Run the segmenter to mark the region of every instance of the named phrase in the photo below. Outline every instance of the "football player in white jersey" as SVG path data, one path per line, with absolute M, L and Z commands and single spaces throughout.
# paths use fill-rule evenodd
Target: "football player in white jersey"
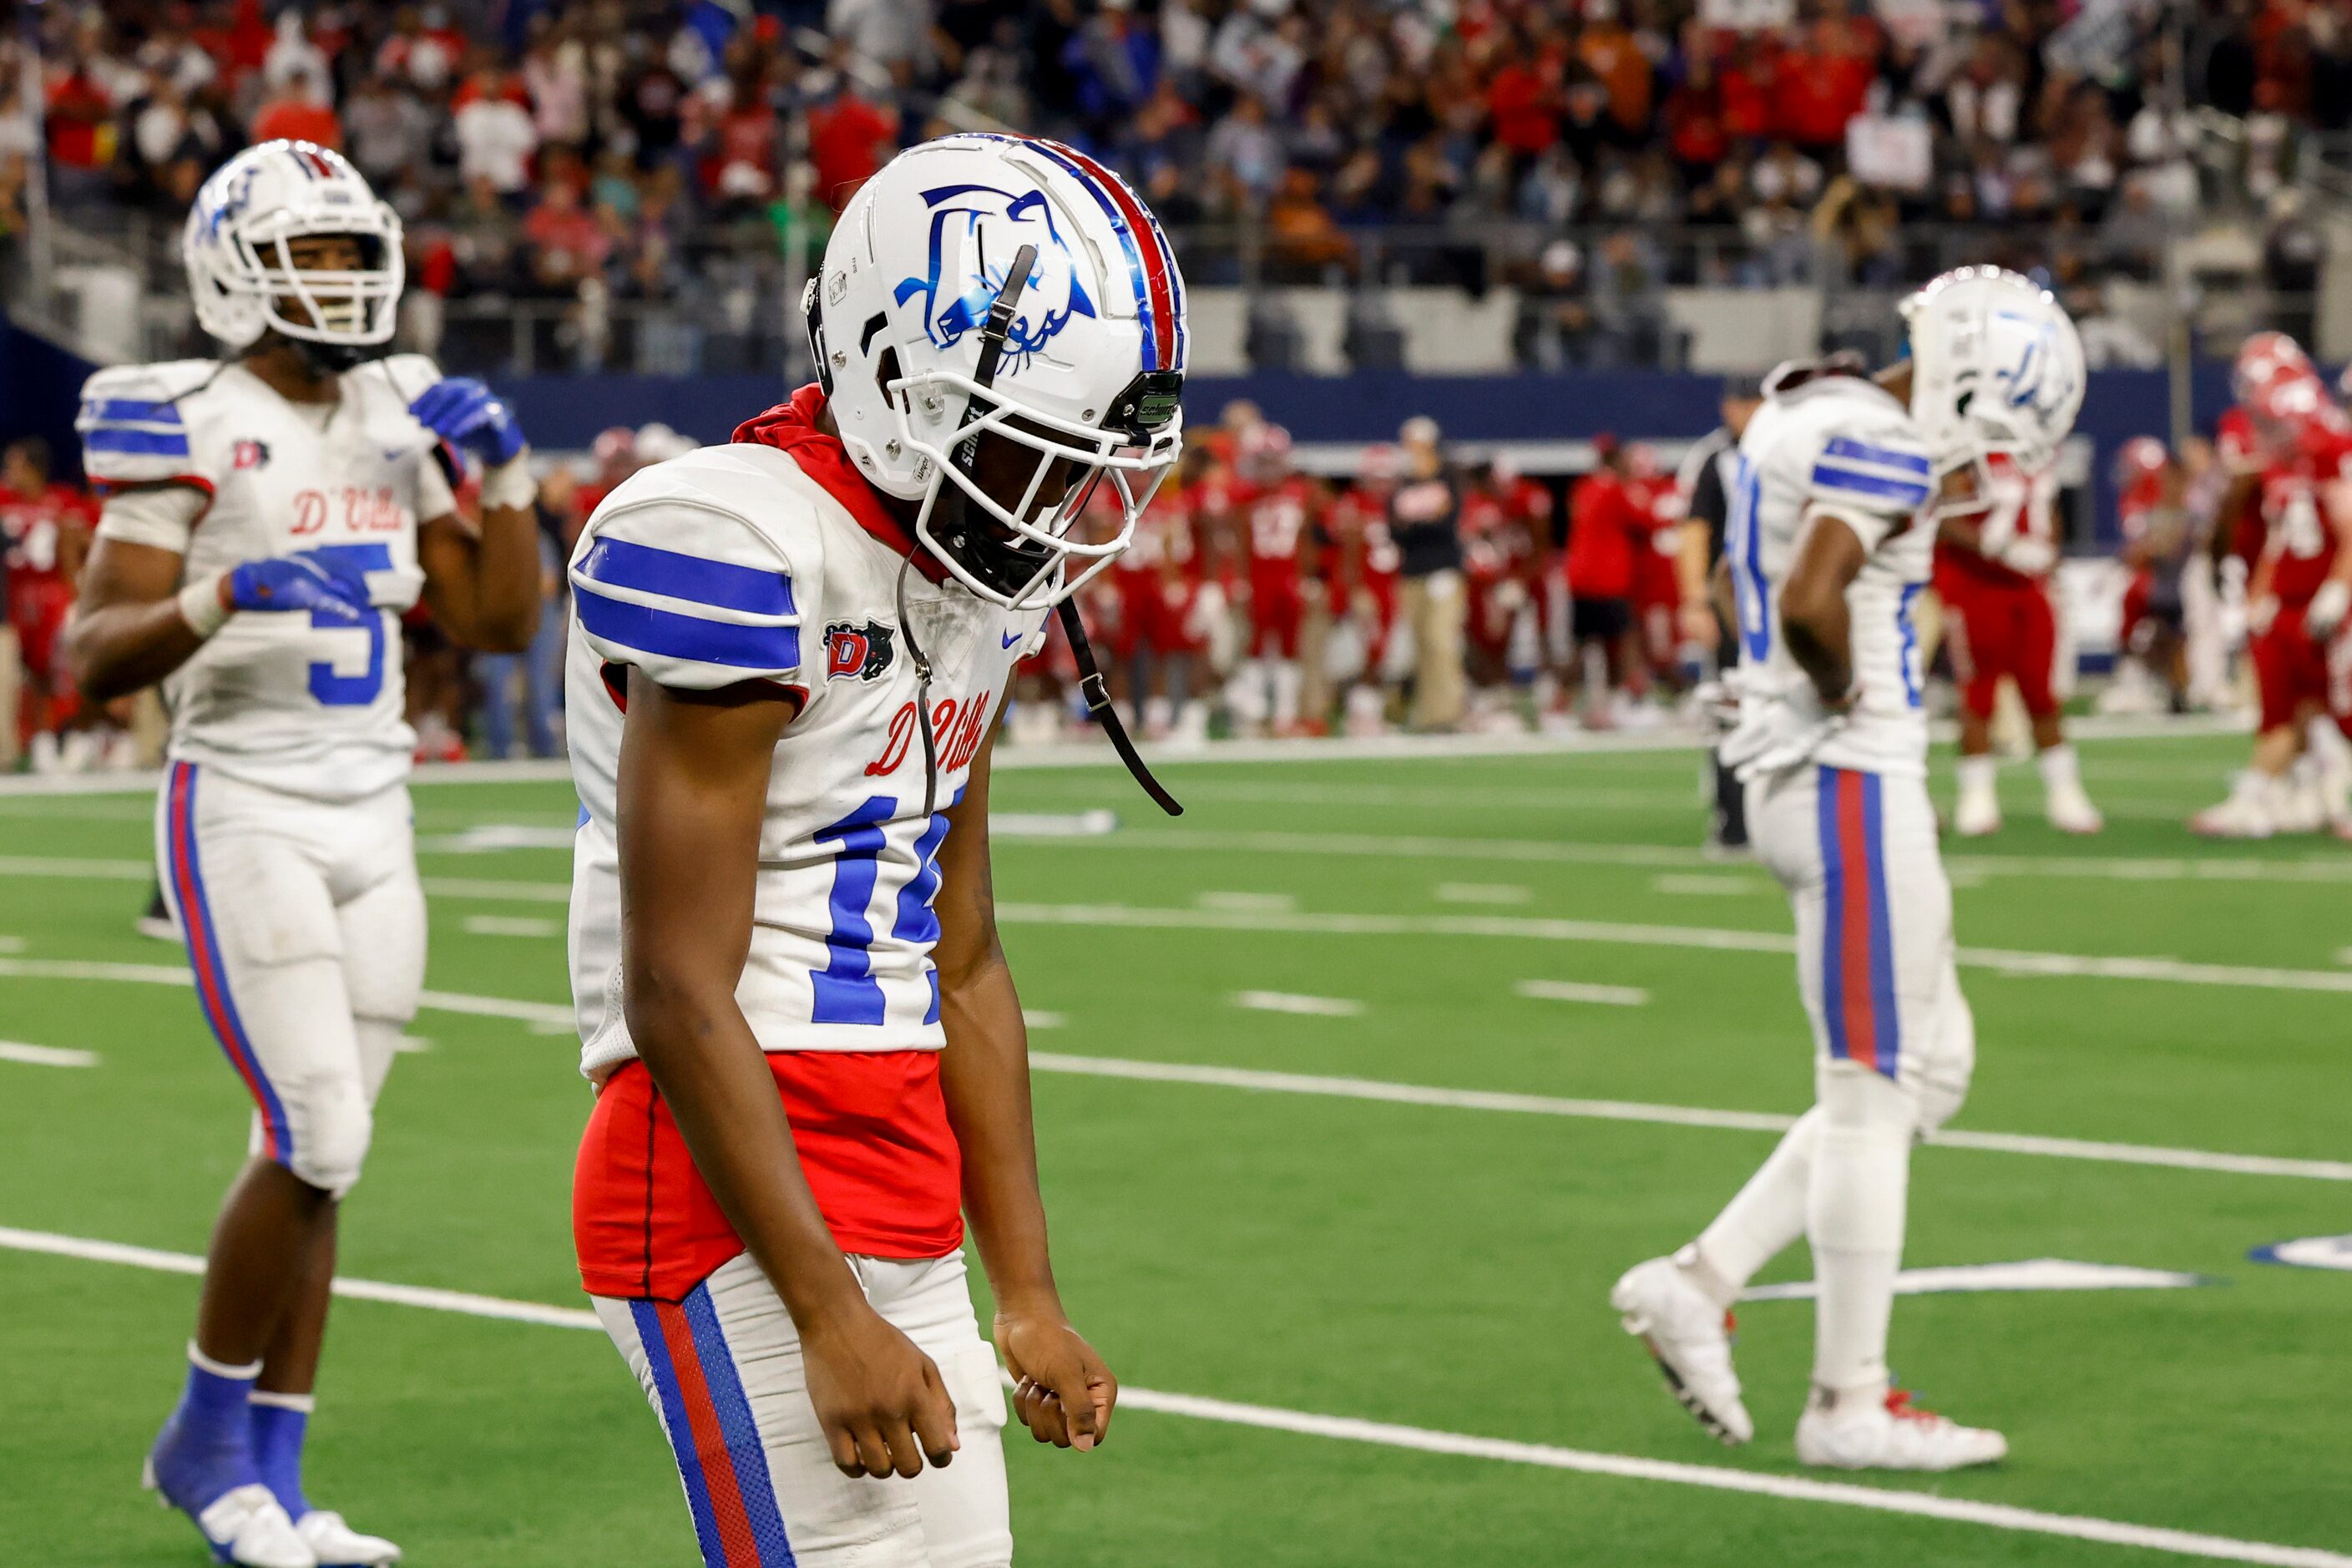
M 195 1521 L 220 1562 L 282 1568 L 393 1563 L 399 1551 L 304 1498 L 299 1468 L 332 1274 L 339 1202 L 358 1178 L 372 1131 L 372 1107 L 421 987 L 425 937 L 405 784 L 415 736 L 404 721 L 398 616 L 422 595 L 452 635 L 488 649 L 526 647 L 539 611 L 533 489 L 517 423 L 478 381 L 446 380 L 421 355 L 371 358 L 391 336 L 403 279 L 399 221 L 339 153 L 282 140 L 247 149 L 205 184 L 188 218 L 183 249 L 200 323 L 229 349 L 227 358 L 108 368 L 89 378 L 79 415 L 87 469 L 107 496 L 69 643 L 82 689 L 101 700 L 160 681 L 171 716 L 168 779 L 158 806 L 159 860 L 208 1024 L 256 1104 L 249 1160 L 228 1193 L 212 1239 L 184 1394 L 149 1456 L 149 1482 Z M 478 532 L 457 518 L 443 443 L 475 453 L 487 466 Z
M 1739 723 L 1722 752 L 1742 775 L 1754 851 L 1789 890 L 1796 919 L 1800 991 L 1816 1038 L 1816 1102 L 1721 1215 L 1691 1245 L 1629 1270 L 1611 1297 L 1629 1332 L 1644 1338 L 1678 1397 L 1711 1433 L 1732 1444 L 1754 1434 L 1729 1355 L 1727 1313 L 1751 1276 L 1801 1234 L 1810 1241 L 1819 1284 L 1812 1393 L 1795 1431 L 1800 1460 L 1832 1468 L 1943 1470 L 2001 1458 L 2006 1440 L 1916 1408 L 1890 1386 L 1885 1346 L 1905 1226 L 1909 1149 L 1958 1110 L 1974 1065 L 1974 1026 L 1955 971 L 1950 895 L 1926 784 L 1927 730 L 1913 609 L 1928 579 L 1939 519 L 1982 512 L 1993 500 L 1987 459 L 2003 453 L 2029 472 L 2044 468 L 2072 426 L 2085 386 L 2081 348 L 2072 322 L 2046 290 L 1997 268 L 1948 272 L 1905 302 L 1910 356 L 1874 380 L 1839 363 L 1779 372 L 1739 442 L 1725 567 L 1739 647 Z
M 1057 1297 L 1036 1177 L 1023 1016 L 993 924 L 988 834 L 989 763 L 1013 665 L 1042 639 L 1045 617 L 1118 553 L 1179 448 L 1185 296 L 1166 239 L 1130 189 L 1087 156 L 1049 142 L 957 134 L 906 151 L 863 186 L 836 226 L 805 301 L 821 381 L 716 445 L 637 472 L 601 503 L 575 548 L 567 687 L 573 769 L 582 802 L 569 942 L 587 1075 L 600 1086 L 575 1174 L 575 1229 L 584 1286 L 671 1442 L 703 1562 L 714 1568 L 976 1568 L 1012 1561 L 997 1361 L 978 1329 L 961 1253 L 967 1215 L 995 1303 L 993 1331 L 1021 1421 L 1039 1440 L 1087 1450 L 1106 1436 L 1118 1386 Z M 1118 498 L 1111 528 L 1074 531 L 1097 485 Z

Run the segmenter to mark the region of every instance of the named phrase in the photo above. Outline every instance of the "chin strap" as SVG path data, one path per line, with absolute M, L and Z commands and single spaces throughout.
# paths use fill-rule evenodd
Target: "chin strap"
M 1075 598 L 1063 600 L 1057 609 L 1080 674 L 1080 689 L 1089 717 L 1100 724 L 1123 763 L 1145 793 L 1170 816 L 1181 816 L 1183 808 L 1152 773 L 1138 752 L 1108 692 L 1107 681 L 1097 665 Z

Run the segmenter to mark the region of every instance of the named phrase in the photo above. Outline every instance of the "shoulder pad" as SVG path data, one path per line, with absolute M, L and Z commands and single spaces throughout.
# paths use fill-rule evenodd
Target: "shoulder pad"
M 362 366 L 355 374 L 371 374 L 383 382 L 396 396 L 404 408 L 445 376 L 431 356 L 420 353 L 400 353 L 385 356 Z
M 665 686 L 707 689 L 758 679 L 782 681 L 800 668 L 805 602 L 822 579 L 822 552 L 813 517 L 787 518 L 810 510 L 772 484 L 757 506 L 746 505 L 725 465 L 714 465 L 699 452 L 642 470 L 612 491 L 591 519 L 570 572 L 582 632 L 601 658 L 638 668 Z
M 188 430 L 180 403 L 204 389 L 222 367 L 216 361 L 191 361 L 111 367 L 98 371 L 86 381 L 75 425 L 82 438 L 85 468 L 95 484 L 110 486 L 187 480 L 204 485 L 192 454 Z
M 1887 417 L 1844 418 L 1825 430 L 1811 454 L 1808 488 L 1814 500 L 1827 506 L 1858 507 L 1870 512 L 1911 512 L 1926 503 L 1933 489 L 1933 464 L 1928 450 L 1904 417 L 1889 410 Z

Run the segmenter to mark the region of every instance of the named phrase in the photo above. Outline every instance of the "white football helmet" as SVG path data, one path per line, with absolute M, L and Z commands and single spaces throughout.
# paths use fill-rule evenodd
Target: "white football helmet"
M 196 316 L 205 331 L 235 349 L 248 347 L 268 330 L 316 348 L 330 361 L 355 363 L 363 350 L 390 341 L 405 276 L 401 221 L 341 153 L 305 142 L 278 140 L 247 148 L 215 172 L 199 190 L 184 229 L 183 253 Z M 356 270 L 304 270 L 295 267 L 288 242 L 310 236 L 352 236 L 361 242 L 363 265 Z
M 1939 510 L 1980 510 L 1991 490 L 1986 458 L 2002 453 L 2029 473 L 2047 468 L 2074 426 L 2086 386 L 2086 364 L 2078 334 L 2067 313 L 2050 292 L 2018 274 L 1994 267 L 1964 267 L 1937 277 L 1903 302 L 1913 364 L 1910 411 L 1930 447 L 1938 479 L 1958 468 L 1973 468 L 1978 480 L 1974 496 L 1931 502 Z
M 962 585 L 994 604 L 1025 611 L 1066 599 L 1128 546 L 1141 510 L 1181 451 L 1181 395 L 1186 354 L 1185 293 L 1170 245 L 1148 210 L 1123 182 L 1088 156 L 1053 142 L 976 133 L 943 137 L 903 152 L 862 187 L 839 219 L 805 299 L 813 348 L 841 439 L 860 472 L 882 492 L 919 504 L 915 535 Z M 1009 506 L 986 494 L 972 474 L 983 433 L 1038 454 L 1018 502 Z M 1114 536 L 1091 542 L 1072 532 L 1095 486 L 1107 479 L 1118 497 L 1120 515 Z

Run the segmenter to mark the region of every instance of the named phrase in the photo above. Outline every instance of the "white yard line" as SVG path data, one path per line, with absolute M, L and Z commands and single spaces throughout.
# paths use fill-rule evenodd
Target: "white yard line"
M 1439 1087 L 1225 1067 L 1032 1052 L 1029 1064 L 1034 1071 L 1339 1098 L 1427 1107 L 1771 1133 L 1785 1131 L 1796 1119 L 1780 1114 Z M 2242 1154 L 2042 1136 L 1947 1129 L 1931 1140 L 1934 1146 L 2131 1165 L 2352 1183 L 2352 1163 Z
M 1140 851 L 1279 853 L 1383 859 L 1406 858 L 1617 867 L 1671 870 L 1717 868 L 1722 863 L 1701 849 L 1679 846 L 1360 833 L 1220 830 L 1185 827 L 1131 830 L 1082 843 L 1083 847 Z M 1948 857 L 1947 869 L 1965 878 L 2009 877 L 2129 881 L 2352 883 L 2352 853 L 2334 851 L 2305 859 L 1962 855 Z
M 560 938 L 565 935 L 563 922 L 551 919 L 485 915 L 467 915 L 461 922 L 461 930 L 471 935 L 539 939 Z
M 1298 900 L 1290 893 L 1231 890 L 1206 890 L 1196 895 L 1195 904 L 1203 910 L 1253 912 L 1286 912 L 1296 910 Z
M 1360 1016 L 1366 1008 L 1361 1001 L 1261 990 L 1245 990 L 1234 994 L 1231 999 L 1234 1005 L 1243 1009 L 1314 1016 L 1349 1017 Z
M 1339 1097 L 1433 1106 L 1759 1131 L 1783 1131 L 1794 1119 L 1778 1114 L 1450 1089 L 1196 1065 L 1032 1053 L 1033 1068 L 1051 1071 Z M 1934 1140 L 1939 1145 L 2032 1155 L 2258 1175 L 2352 1182 L 2352 1163 L 2248 1155 L 2021 1134 L 1946 1131 Z M 104 962 L 0 957 L 0 977 L 191 985 L 190 973 L 183 967 Z M 572 1005 L 428 990 L 419 997 L 425 1009 L 519 1021 L 543 1034 L 568 1033 L 577 1021 Z M 1041 1014 L 1037 1027 L 1056 1027 L 1061 1016 Z M 2038 955 L 2020 954 L 2010 957 L 2031 963 Z M 1292 998 L 1315 1004 L 1339 999 Z
M 452 899 L 569 904 L 572 888 L 565 882 L 540 882 L 425 877 L 420 883 L 427 896 Z
M 1129 1386 L 1119 1392 L 1125 1407 L 1211 1422 L 1411 1451 L 1886 1513 L 2273 1568 L 2352 1568 L 2352 1554 L 2077 1515 L 2063 1514 L 1900 1489 L 1875 1487 L 1511 1440 Z M 526 1324 L 589 1331 L 601 1327 L 593 1311 L 437 1289 L 338 1277 L 332 1288 L 341 1297 Z M 0 1247 L 183 1275 L 201 1274 L 205 1261 L 197 1256 L 11 1227 L 0 1227 Z
M 997 907 L 1000 924 L 1211 930 L 1360 936 L 1448 936 L 1677 948 L 1792 955 L 1795 938 L 1780 932 L 1671 925 L 1499 916 L 1293 912 L 1013 903 Z M 2157 956 L 2071 954 L 1961 948 L 1958 964 L 2014 976 L 2054 976 L 2352 994 L 2352 973 L 2194 963 Z
M 1503 906 L 1525 905 L 1532 901 L 1532 889 L 1519 885 L 1462 883 L 1440 883 L 1433 890 L 1433 895 L 1439 902 Z
M 98 1053 L 83 1049 L 55 1047 L 13 1042 L 0 1042 L 0 1061 L 58 1068 L 94 1068 L 100 1064 Z
M 1531 979 L 1519 982 L 1514 988 L 1517 994 L 1532 999 L 1629 1006 L 1646 1005 L 1650 1000 L 1650 993 L 1644 988 L 1612 984 L 1570 982 L 1549 979 Z

